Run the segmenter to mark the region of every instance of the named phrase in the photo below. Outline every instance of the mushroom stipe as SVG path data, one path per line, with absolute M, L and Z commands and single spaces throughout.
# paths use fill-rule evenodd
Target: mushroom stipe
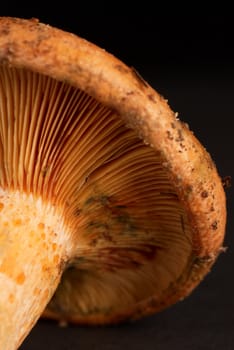
M 44 24 L 36 20 L 2 17 L 0 23 L 0 349 L 15 350 L 20 346 L 40 317 L 54 319 L 60 322 L 95 326 L 138 319 L 162 310 L 187 297 L 209 272 L 223 248 L 226 222 L 226 199 L 222 180 L 209 154 L 196 137 L 171 109 L 166 100 L 157 92 L 134 70 L 106 51 L 78 36 Z

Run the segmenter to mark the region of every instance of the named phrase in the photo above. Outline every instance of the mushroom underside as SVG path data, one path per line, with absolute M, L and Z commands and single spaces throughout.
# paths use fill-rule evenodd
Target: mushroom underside
M 136 305 L 154 296 L 161 300 L 167 290 L 177 283 L 189 264 L 192 254 L 192 234 L 187 215 L 163 166 L 163 160 L 159 151 L 145 144 L 134 130 L 125 125 L 124 121 L 116 112 L 101 104 L 89 95 L 65 82 L 61 82 L 47 76 L 24 69 L 10 67 L 3 64 L 0 68 L 0 186 L 5 190 L 31 195 L 56 208 L 70 234 L 74 247 L 73 254 L 68 260 L 58 288 L 48 305 L 45 314 L 62 319 L 83 322 L 103 316 L 107 323 L 115 315 L 124 315 Z

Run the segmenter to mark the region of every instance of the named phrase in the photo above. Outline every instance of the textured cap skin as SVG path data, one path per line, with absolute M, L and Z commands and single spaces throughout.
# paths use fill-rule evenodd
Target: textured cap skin
M 163 164 L 186 210 L 193 232 L 192 242 L 193 246 L 194 258 L 178 283 L 166 293 L 164 300 L 158 300 L 153 297 L 149 300 L 144 301 L 133 310 L 128 310 L 128 316 L 134 318 L 160 310 L 188 295 L 200 282 L 209 270 L 222 250 L 226 221 L 226 200 L 222 182 L 216 168 L 209 154 L 185 124 L 180 121 L 171 109 L 166 100 L 151 87 L 132 69 L 109 53 L 93 44 L 77 36 L 41 23 L 35 19 L 30 20 L 11 18 L 0 18 L 0 63 L 12 66 L 23 67 L 47 75 L 61 81 L 65 81 L 74 86 L 83 90 L 110 108 L 117 112 L 127 125 L 136 130 L 139 136 L 146 144 L 160 152 L 164 160 Z M 89 319 L 91 323 L 101 323 L 105 321 Z M 55 314 L 49 312 L 44 315 L 56 318 Z

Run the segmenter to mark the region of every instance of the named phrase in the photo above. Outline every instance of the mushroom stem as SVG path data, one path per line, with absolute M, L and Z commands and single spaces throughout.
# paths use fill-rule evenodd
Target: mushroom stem
M 68 235 L 65 234 L 61 218 L 50 204 L 44 204 L 40 198 L 35 198 L 31 195 L 24 194 L 17 192 L 6 192 L 0 188 L 0 283 L 1 287 L 0 294 L 0 349 L 9 350 L 14 350 L 19 347 L 39 318 L 57 287 L 66 262 L 67 261 L 69 241 L 65 242 Z

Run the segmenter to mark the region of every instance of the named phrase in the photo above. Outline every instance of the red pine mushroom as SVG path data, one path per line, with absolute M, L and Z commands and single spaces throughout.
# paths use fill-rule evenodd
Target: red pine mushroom
M 17 349 L 41 316 L 86 325 L 108 324 L 142 317 L 162 310 L 189 295 L 206 275 L 222 250 L 226 221 L 226 201 L 221 179 L 209 154 L 196 137 L 171 109 L 165 99 L 119 59 L 93 44 L 75 35 L 33 20 L 3 17 L 0 20 L 0 348 L 6 350 Z

